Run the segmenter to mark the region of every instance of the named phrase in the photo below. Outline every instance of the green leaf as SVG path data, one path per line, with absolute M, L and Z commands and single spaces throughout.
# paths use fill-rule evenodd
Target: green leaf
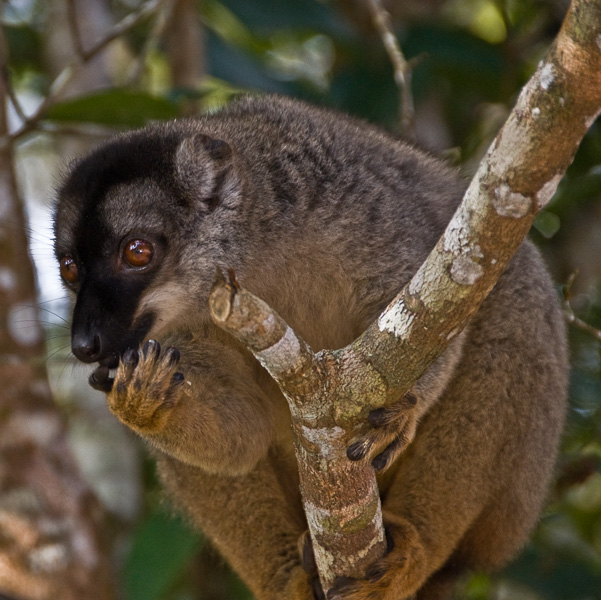
M 189 529 L 180 518 L 172 517 L 160 510 L 150 514 L 141 524 L 133 539 L 133 544 L 124 568 L 124 583 L 127 600 L 158 600 L 178 582 L 191 560 L 198 552 L 202 543 L 201 538 Z
M 561 219 L 554 213 L 543 209 L 536 217 L 533 225 L 539 232 L 543 236 L 548 239 L 552 238 L 559 230 L 561 225 Z
M 179 115 L 179 108 L 177 104 L 170 100 L 143 92 L 120 89 L 112 89 L 96 92 L 89 95 L 81 96 L 58 103 L 51 107 L 46 114 L 46 119 L 54 121 L 86 123 L 93 123 L 105 125 L 133 127 L 139 127 L 153 120 L 165 120 L 174 118 Z
M 12 71 L 17 71 L 27 67 L 43 70 L 42 49 L 42 43 L 39 33 L 32 27 L 26 24 L 14 24 L 12 25 L 3 25 L 3 30 L 9 50 L 10 60 L 10 67 Z

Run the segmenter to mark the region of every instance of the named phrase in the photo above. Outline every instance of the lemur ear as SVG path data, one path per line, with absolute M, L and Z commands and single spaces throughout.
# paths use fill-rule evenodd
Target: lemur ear
M 184 139 L 177 148 L 175 155 L 175 172 L 177 180 L 184 193 L 187 200 L 194 204 L 202 203 L 210 211 L 214 210 L 221 202 L 234 199 L 226 197 L 235 193 L 233 166 L 233 152 L 228 142 L 200 133 Z

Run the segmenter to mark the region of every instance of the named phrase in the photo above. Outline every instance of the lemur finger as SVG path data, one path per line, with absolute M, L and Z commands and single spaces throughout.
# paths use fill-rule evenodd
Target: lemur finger
M 375 469 L 380 471 L 386 469 L 393 461 L 408 445 L 412 440 L 415 429 L 406 423 L 399 433 L 398 423 L 392 426 L 388 426 L 372 430 L 363 438 L 351 444 L 347 449 L 346 453 L 348 458 L 353 461 L 357 461 L 370 456 L 378 452 L 372 463 Z
M 139 355 L 138 351 L 132 348 L 128 348 L 123 354 L 121 361 L 125 369 L 125 375 L 129 378 L 138 364 L 139 360 Z
M 163 396 L 163 407 L 168 408 L 173 407 L 176 403 L 179 396 L 179 389 L 181 385 L 185 382 L 185 377 L 183 373 L 179 372 L 176 372 L 170 377 L 168 386 L 165 390 Z
M 375 583 L 381 580 L 385 576 L 389 569 L 389 565 L 384 560 L 380 559 L 369 567 L 366 573 L 366 579 L 372 583 Z M 384 530 L 387 545 L 385 557 L 395 548 L 394 540 L 389 525 L 388 527 L 385 523 Z
M 175 366 L 179 361 L 181 357 L 180 353 L 178 349 L 173 347 L 168 347 L 165 352 L 165 357 L 168 362 L 169 366 Z
M 311 538 L 308 530 L 303 533 L 299 539 L 298 546 L 299 554 L 301 558 L 301 563 L 304 570 L 309 575 L 309 584 L 311 587 L 315 600 L 325 600 L 325 595 L 320 581 L 314 554 Z
M 184 383 L 185 379 L 185 378 L 184 374 L 180 372 L 175 372 L 177 373 L 174 373 L 171 379 L 171 384 L 174 386 L 178 386 Z
M 376 471 L 381 472 L 385 471 L 407 447 L 411 443 L 415 436 L 417 421 L 415 418 L 409 418 L 404 424 L 401 430 L 397 432 L 396 436 L 381 453 L 376 456 L 372 461 L 372 465 Z
M 382 452 L 373 458 L 372 463 L 373 468 L 378 472 L 382 472 L 387 469 L 402 451 L 407 447 L 408 443 L 404 436 L 401 434 Z
M 360 583 L 358 580 L 347 577 L 341 576 L 336 578 L 332 587 L 328 591 L 326 595 L 327 600 L 342 600 L 349 594 L 356 592 L 360 587 Z
M 394 526 L 385 521 L 384 530 L 386 541 L 386 552 L 384 556 L 370 565 L 363 580 L 346 577 L 339 577 L 334 581 L 333 585 L 328 591 L 326 598 L 329 600 L 361 600 L 381 598 L 388 586 L 376 585 L 388 575 L 391 569 L 391 560 L 389 556 L 395 547 L 393 534 Z
M 302 566 L 306 573 L 310 575 L 317 575 L 317 567 L 312 542 L 309 531 L 307 529 L 300 537 L 298 543 L 298 549 Z
M 173 347 L 168 347 L 164 352 L 162 357 L 159 362 L 158 369 L 164 372 L 166 377 L 169 377 L 168 383 L 169 387 L 166 393 L 166 400 L 170 400 L 171 393 L 182 384 L 184 383 L 185 377 L 183 373 L 179 372 L 174 372 L 177 365 L 181 357 L 179 350 Z
M 145 343 L 142 349 L 142 353 L 144 358 L 153 358 L 155 359 L 160 355 L 161 347 L 158 341 L 154 340 L 149 340 L 145 342 Z
M 350 460 L 357 461 L 374 454 L 383 449 L 387 449 L 390 445 L 395 443 L 397 439 L 408 426 L 413 427 L 414 419 L 410 414 L 417 402 L 415 395 L 408 391 L 400 401 L 392 405 L 373 410 L 369 413 L 368 420 L 372 428 L 366 435 L 350 444 L 347 450 L 347 456 Z M 381 464 L 384 469 L 392 460 L 381 459 L 375 464 Z M 399 447 L 397 452 L 393 453 L 395 457 L 404 447 Z M 410 442 L 412 438 L 406 442 L 405 446 Z
M 368 420 L 371 426 L 375 428 L 379 428 L 393 423 L 404 417 L 408 411 L 414 408 L 417 402 L 416 396 L 412 392 L 407 392 L 401 399 L 400 401 L 388 406 L 373 410 L 369 413 Z
M 354 442 L 347 447 L 346 454 L 350 461 L 357 461 L 361 460 L 366 457 L 369 453 L 373 445 L 373 441 L 366 437 Z
M 113 386 L 114 379 L 109 376 L 110 374 L 109 367 L 102 365 L 95 369 L 88 379 L 89 385 L 95 389 L 106 393 L 110 392 Z
M 353 461 L 357 461 L 374 455 L 394 442 L 398 435 L 399 429 L 399 424 L 395 422 L 393 424 L 372 429 L 363 437 L 349 445 L 346 453 L 348 458 Z
M 319 577 L 316 576 L 311 579 L 310 583 L 315 599 L 316 600 L 327 600 L 323 590 Z

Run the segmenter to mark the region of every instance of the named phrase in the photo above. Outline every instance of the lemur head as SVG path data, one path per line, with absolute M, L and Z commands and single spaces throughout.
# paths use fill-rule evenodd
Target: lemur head
M 55 249 L 62 279 L 68 289 L 76 294 L 71 340 L 72 352 L 82 361 L 116 365 L 118 354 L 177 322 L 185 322 L 186 311 L 201 314 L 217 265 L 223 266 L 233 260 L 228 254 L 228 215 L 241 192 L 231 148 L 227 143 L 199 132 L 195 121 L 158 126 L 123 135 L 107 143 L 73 166 L 59 189 L 54 221 Z

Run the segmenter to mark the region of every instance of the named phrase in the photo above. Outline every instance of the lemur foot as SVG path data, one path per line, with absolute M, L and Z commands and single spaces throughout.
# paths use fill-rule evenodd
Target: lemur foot
M 368 418 L 369 423 L 372 428 L 366 435 L 352 443 L 347 449 L 347 457 L 353 461 L 361 460 L 367 456 L 372 457 L 372 464 L 375 470 L 379 472 L 386 470 L 414 439 L 417 423 L 417 414 L 415 408 L 417 401 L 416 396 L 409 391 L 398 403 L 371 411 Z
M 312 591 L 315 600 L 325 600 L 325 595 L 320 581 L 314 554 L 313 547 L 309 531 L 305 531 L 300 537 L 298 545 L 302 566 L 308 577 L 310 587 Z
M 326 600 L 382 600 L 389 597 L 389 593 L 394 590 L 396 598 L 413 598 L 419 584 L 419 570 L 414 569 L 416 565 L 423 562 L 424 553 L 415 529 L 407 522 L 402 519 L 396 519 L 397 522 L 385 521 L 385 529 L 387 544 L 387 550 L 385 555 L 370 566 L 367 571 L 364 579 L 354 579 L 346 577 L 340 577 L 335 580 L 334 585 L 327 591 Z M 416 572 L 418 576 L 416 582 Z
M 385 556 L 371 565 L 366 574 L 366 579 L 360 580 L 344 577 L 338 577 L 325 595 L 319 579 L 311 538 L 308 531 L 303 534 L 299 541 L 299 548 L 303 568 L 308 576 L 309 581 L 315 600 L 377 600 L 382 597 L 388 587 L 390 577 L 386 577 L 390 570 L 395 575 L 398 558 L 395 554 L 391 557 L 395 546 L 392 534 L 393 528 L 385 527 L 387 546 Z

